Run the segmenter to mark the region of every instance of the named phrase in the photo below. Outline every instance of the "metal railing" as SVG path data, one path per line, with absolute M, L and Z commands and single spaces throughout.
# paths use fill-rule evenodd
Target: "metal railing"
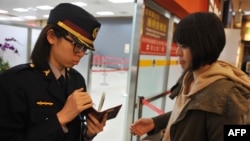
M 139 120 L 142 116 L 143 105 L 143 101 L 145 100 L 149 102 L 151 102 L 161 98 L 166 97 L 169 93 L 170 95 L 171 91 L 167 91 L 163 92 L 159 94 L 149 97 L 145 98 L 144 96 L 138 96 L 138 100 L 139 100 L 137 105 L 135 106 L 138 107 L 138 118 Z M 139 141 L 141 140 L 140 137 L 136 137 L 138 138 L 135 140 Z

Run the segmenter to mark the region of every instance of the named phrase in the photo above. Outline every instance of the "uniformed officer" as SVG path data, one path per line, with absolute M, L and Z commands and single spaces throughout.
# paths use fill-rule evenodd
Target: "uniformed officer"
M 32 62 L 27 64 L 23 64 L 13 67 L 6 71 L 0 74 L 0 141 L 84 141 L 91 140 L 95 135 L 103 130 L 107 119 L 107 115 L 104 116 L 102 121 L 99 122 L 92 114 L 82 114 L 85 110 L 93 106 L 92 100 L 86 91 L 86 86 L 85 81 L 82 75 L 72 67 L 78 64 L 80 60 L 88 50 L 95 50 L 93 43 L 101 26 L 99 22 L 89 13 L 80 7 L 67 3 L 61 3 L 54 8 L 50 13 L 47 24 L 42 30 L 34 47 L 31 57 Z

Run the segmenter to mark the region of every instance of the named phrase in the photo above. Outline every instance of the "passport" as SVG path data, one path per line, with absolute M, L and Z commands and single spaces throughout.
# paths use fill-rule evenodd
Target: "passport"
M 86 115 L 90 113 L 97 119 L 101 122 L 106 112 L 108 114 L 107 119 L 108 120 L 115 118 L 119 112 L 122 106 L 122 104 L 119 105 L 115 106 L 110 108 L 103 111 L 99 111 L 92 107 L 84 111 L 85 116 Z

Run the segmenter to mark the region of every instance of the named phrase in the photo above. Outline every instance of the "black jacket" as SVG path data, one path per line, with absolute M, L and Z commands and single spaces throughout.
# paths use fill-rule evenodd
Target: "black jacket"
M 80 136 L 81 124 L 80 118 L 76 117 L 73 121 L 67 124 L 69 131 L 68 133 L 64 133 L 58 120 L 56 114 L 63 107 L 66 100 L 65 91 L 61 88 L 49 67 L 46 69 L 41 69 L 37 68 L 32 64 L 24 64 L 12 68 L 0 74 L 0 140 L 3 141 L 79 141 Z M 83 87 L 86 91 L 86 86 L 84 78 L 80 74 L 80 73 L 73 69 L 66 70 L 67 86 L 66 94 L 71 94 L 74 90 Z

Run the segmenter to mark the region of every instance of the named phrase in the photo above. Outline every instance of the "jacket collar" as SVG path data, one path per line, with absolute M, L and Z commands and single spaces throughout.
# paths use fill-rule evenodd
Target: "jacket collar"
M 65 103 L 66 99 L 65 93 L 68 93 L 66 92 L 62 89 L 58 83 L 59 83 L 54 74 L 52 70 L 48 64 L 45 68 L 42 69 L 36 68 L 34 64 L 33 65 L 31 62 L 30 67 L 37 69 L 40 73 L 43 79 L 47 81 L 48 85 L 48 93 L 56 99 L 60 101 L 62 104 Z M 70 76 L 69 73 L 70 69 L 65 69 L 66 78 L 67 80 Z M 67 86 L 68 88 L 68 85 Z

